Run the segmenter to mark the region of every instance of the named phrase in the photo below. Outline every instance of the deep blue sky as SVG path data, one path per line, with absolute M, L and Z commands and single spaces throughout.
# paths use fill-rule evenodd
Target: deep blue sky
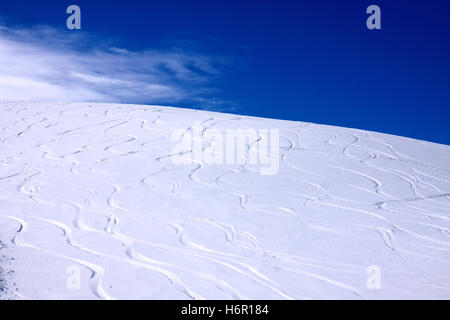
M 175 46 L 225 58 L 229 62 L 222 67 L 220 76 L 213 80 L 217 97 L 237 106 L 236 113 L 275 118 L 305 121 L 371 130 L 416 138 L 450 145 L 450 1 L 406 1 L 400 0 L 378 1 L 280 1 L 211 0 L 157 1 L 95 1 L 91 0 L 55 1 L 16 0 L 0 2 L 0 14 L 9 25 L 33 26 L 39 24 L 47 24 L 66 32 L 65 23 L 67 5 L 78 4 L 82 11 L 82 31 L 76 31 L 115 41 L 118 46 L 134 50 Z M 366 8 L 373 3 L 381 6 L 382 30 L 367 30 L 366 25 Z M 197 107 L 192 101 L 180 101 L 176 106 Z

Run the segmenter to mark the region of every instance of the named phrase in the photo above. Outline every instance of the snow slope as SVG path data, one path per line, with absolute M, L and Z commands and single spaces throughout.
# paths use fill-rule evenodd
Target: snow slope
M 68 299 L 239 299 L 243 298 L 276 299 L 345 299 L 450 298 L 450 147 L 432 143 L 372 132 L 307 123 L 266 119 L 168 107 L 112 104 L 2 103 L 0 107 L 0 239 L 3 243 L 0 254 L 4 277 L 8 288 L 1 298 Z M 220 131 L 232 128 L 279 129 L 279 171 L 272 175 L 261 174 L 257 167 L 244 164 L 206 164 L 193 160 L 180 165 L 171 160 L 175 143 L 171 137 L 175 130 L 189 131 L 198 122 L 204 133 L 213 128 Z

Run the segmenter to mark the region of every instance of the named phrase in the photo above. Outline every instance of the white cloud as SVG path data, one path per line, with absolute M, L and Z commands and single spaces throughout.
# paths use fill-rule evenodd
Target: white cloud
M 105 45 L 91 36 L 74 32 L 57 32 L 49 26 L 31 29 L 20 29 L 0 26 L 0 100 L 53 101 L 87 101 L 145 103 L 175 103 L 186 100 L 195 102 L 202 101 L 205 106 L 209 102 L 208 94 L 214 91 L 210 82 L 221 74 L 214 66 L 215 61 L 210 57 L 192 53 L 156 50 L 136 51 Z M 211 104 L 224 103 L 214 98 L 211 98 Z

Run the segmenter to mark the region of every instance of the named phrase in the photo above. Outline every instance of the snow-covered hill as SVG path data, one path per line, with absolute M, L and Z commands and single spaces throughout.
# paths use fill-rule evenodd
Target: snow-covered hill
M 182 299 L 234 299 L 245 298 L 278 299 L 450 298 L 450 147 L 401 137 L 345 128 L 157 106 L 106 104 L 4 103 L 0 104 L 0 254 L 2 297 L 45 299 L 53 298 Z M 225 140 L 240 128 L 246 139 L 237 138 L 234 145 Z M 234 159 L 228 158 L 230 144 L 244 152 Z

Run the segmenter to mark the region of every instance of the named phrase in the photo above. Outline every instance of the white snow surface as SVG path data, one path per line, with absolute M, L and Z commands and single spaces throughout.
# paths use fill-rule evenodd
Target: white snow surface
M 450 146 L 367 131 L 292 121 L 276 120 L 170 107 L 116 104 L 0 102 L 0 115 L 0 254 L 8 293 L 1 298 L 28 299 L 301 299 L 450 299 Z M 274 175 L 264 175 L 254 168 L 245 164 L 206 165 L 195 161 L 180 165 L 170 160 L 175 143 L 170 137 L 175 130 L 188 130 L 197 121 L 205 128 L 221 130 L 241 128 L 278 129 L 280 134 L 279 171 Z

